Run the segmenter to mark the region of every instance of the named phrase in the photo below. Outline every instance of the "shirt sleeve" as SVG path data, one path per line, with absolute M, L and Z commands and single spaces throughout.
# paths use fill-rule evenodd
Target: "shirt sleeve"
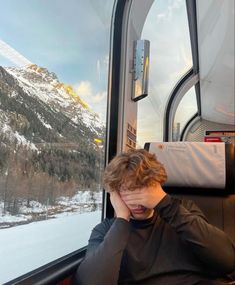
M 156 210 L 160 216 L 164 220 L 173 227 L 182 240 L 189 244 L 191 249 L 202 264 L 204 264 L 213 271 L 217 271 L 223 274 L 231 273 L 235 268 L 235 247 L 233 243 L 225 233 L 216 227 L 208 223 L 204 215 L 198 207 L 191 201 L 181 203 L 183 202 L 168 195 L 167 194 L 156 207 Z
M 130 231 L 130 226 L 129 222 L 121 218 L 116 218 L 110 228 L 107 229 L 107 223 L 104 222 L 95 227 L 92 232 L 89 241 L 87 252 L 85 257 L 78 269 L 75 277 L 77 284 L 82 285 L 114 285 L 118 284 L 119 273 L 122 256 L 127 243 Z

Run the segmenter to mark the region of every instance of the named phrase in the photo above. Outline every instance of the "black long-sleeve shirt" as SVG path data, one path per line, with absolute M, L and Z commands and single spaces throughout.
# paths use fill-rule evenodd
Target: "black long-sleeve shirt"
M 150 285 L 167 284 L 174 285 L 178 284 L 191 285 L 206 277 L 208 279 L 227 274 L 235 270 L 235 247 L 225 233 L 207 222 L 205 217 L 195 204 L 190 201 L 181 201 L 166 195 L 155 209 L 155 213 L 153 217 L 145 221 L 133 220 L 127 221 L 121 218 L 107 219 L 94 228 L 90 237 L 87 252 L 85 258 L 79 267 L 76 274 L 76 279 L 79 285 L 129 285 L 133 284 Z

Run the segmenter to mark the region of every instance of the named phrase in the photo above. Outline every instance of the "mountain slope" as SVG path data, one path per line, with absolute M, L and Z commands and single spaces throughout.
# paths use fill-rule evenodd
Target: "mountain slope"
M 33 65 L 24 68 L 6 68 L 0 67 L 0 200 L 3 199 L 7 209 L 15 212 L 18 199 L 36 200 L 42 203 L 54 203 L 58 195 L 72 195 L 79 189 L 99 189 L 102 168 L 103 154 L 103 149 L 97 146 L 96 138 L 103 140 L 105 132 L 104 126 L 100 122 L 97 115 L 89 109 L 85 102 L 80 99 L 71 87 L 60 82 L 54 73 L 51 73 L 46 69 Z
M 45 69 L 33 65 L 23 69 L 15 68 L 5 68 L 0 67 L 0 107 L 4 113 L 0 118 L 0 122 L 10 125 L 11 128 L 15 126 L 16 131 L 25 136 L 26 139 L 36 143 L 41 142 L 64 142 L 68 141 L 75 142 L 86 140 L 90 141 L 95 137 L 103 135 L 103 126 L 98 120 L 98 116 L 93 112 L 87 108 L 86 104 L 77 96 L 75 97 L 73 90 L 59 81 L 54 73 L 50 73 Z M 13 121 L 14 113 L 17 121 L 20 115 L 24 124 L 16 126 L 9 121 Z

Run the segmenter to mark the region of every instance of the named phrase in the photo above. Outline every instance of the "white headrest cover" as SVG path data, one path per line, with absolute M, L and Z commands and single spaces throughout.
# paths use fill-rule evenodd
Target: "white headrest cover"
M 226 177 L 225 168 L 225 144 L 223 143 L 188 142 L 166 142 L 162 143 L 150 143 L 149 152 L 156 154 L 157 158 L 165 167 L 168 177 L 167 181 L 165 184 L 166 186 L 185 187 L 208 188 L 225 188 Z

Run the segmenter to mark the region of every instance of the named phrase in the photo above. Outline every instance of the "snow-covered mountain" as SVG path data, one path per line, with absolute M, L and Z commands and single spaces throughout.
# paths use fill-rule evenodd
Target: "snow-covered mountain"
M 103 148 L 99 148 L 99 139 L 103 140 L 105 130 L 96 114 L 90 110 L 86 103 L 81 100 L 72 87 L 60 82 L 55 74 L 34 64 L 24 68 L 0 67 L 0 200 L 3 204 L 3 213 L 19 214 L 23 201 L 29 205 L 31 200 L 46 205 L 54 205 L 59 197 L 71 197 L 79 190 L 83 191 L 88 189 L 96 192 L 100 187 L 100 183 L 104 153 Z
M 32 144 L 36 143 L 51 142 L 74 142 L 92 143 L 95 137 L 104 137 L 104 127 L 100 121 L 98 115 L 89 109 L 88 105 L 84 102 L 81 99 L 71 86 L 65 84 L 59 81 L 55 73 L 50 72 L 45 68 L 40 67 L 34 64 L 23 68 L 9 67 L 6 68 L 0 67 L 0 134 L 3 133 L 13 140 L 23 143 L 24 139 Z

